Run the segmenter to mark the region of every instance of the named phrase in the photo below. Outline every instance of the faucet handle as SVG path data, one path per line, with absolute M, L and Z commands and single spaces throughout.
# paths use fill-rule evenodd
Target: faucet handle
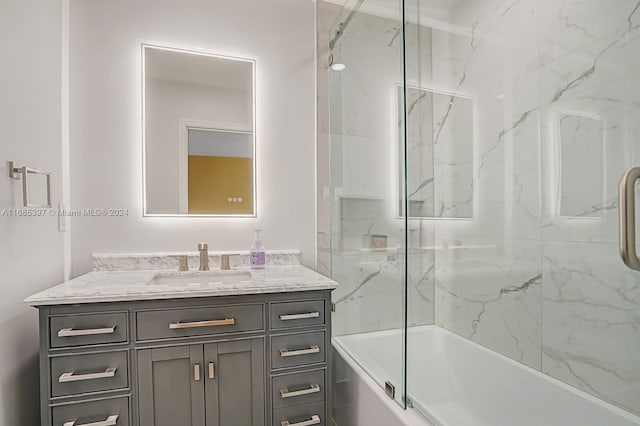
M 230 270 L 230 256 L 235 256 L 240 254 L 236 253 L 226 253 L 221 255 L 221 270 Z
M 181 272 L 185 272 L 189 271 L 188 260 L 188 256 L 186 255 L 175 255 L 169 257 L 177 258 L 178 260 L 178 271 Z
M 198 249 L 199 251 L 202 250 L 208 250 L 208 244 L 206 243 L 199 243 L 198 245 Z

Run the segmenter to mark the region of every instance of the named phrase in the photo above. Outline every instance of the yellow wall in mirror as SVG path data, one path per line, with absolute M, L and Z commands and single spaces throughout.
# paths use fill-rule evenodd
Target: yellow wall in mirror
M 253 160 L 249 158 L 201 156 L 189 155 L 188 160 L 188 213 L 193 214 L 240 214 L 249 215 L 254 214 L 253 207 Z M 242 198 L 242 202 L 228 202 L 229 198 Z

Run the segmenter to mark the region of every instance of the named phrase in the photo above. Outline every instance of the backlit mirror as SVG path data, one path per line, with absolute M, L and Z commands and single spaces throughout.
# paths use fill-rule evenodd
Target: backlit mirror
M 255 61 L 186 50 L 147 45 L 142 45 L 143 78 L 143 123 L 145 206 L 145 215 L 177 215 L 256 216 L 256 206 L 254 74 Z

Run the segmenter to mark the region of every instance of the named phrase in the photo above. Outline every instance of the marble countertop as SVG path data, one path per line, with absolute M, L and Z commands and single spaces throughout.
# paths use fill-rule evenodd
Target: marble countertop
M 145 270 L 129 271 L 99 271 L 91 272 L 28 297 L 23 302 L 33 306 L 39 306 L 107 302 L 151 300 L 255 294 L 333 289 L 337 287 L 336 282 L 301 265 L 284 265 L 282 266 L 268 266 L 263 269 L 236 268 L 231 271 L 250 273 L 250 278 L 242 281 L 224 283 L 218 282 L 157 284 L 152 281 L 158 274 L 179 276 L 180 273 L 173 271 Z

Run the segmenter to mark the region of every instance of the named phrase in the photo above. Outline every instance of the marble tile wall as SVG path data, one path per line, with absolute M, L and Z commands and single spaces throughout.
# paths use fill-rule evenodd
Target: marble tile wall
M 397 188 L 388 176 L 397 175 L 398 132 L 397 113 L 397 88 L 402 82 L 402 28 L 399 18 L 399 2 L 394 16 L 382 17 L 364 14 L 355 16 L 333 50 L 335 60 L 346 63 L 347 69 L 340 73 L 327 71 L 322 61 L 339 22 L 328 23 L 336 14 L 334 5 L 318 2 L 318 60 L 319 86 L 328 90 L 319 96 L 318 140 L 329 153 L 324 155 L 325 162 L 319 161 L 319 168 L 329 168 L 330 194 L 319 195 L 320 209 L 331 213 L 323 222 L 321 242 L 325 245 L 318 250 L 331 253 L 328 259 L 331 276 L 341 284 L 332 296 L 337 306 L 334 316 L 334 330 L 336 335 L 400 328 L 404 320 L 404 252 L 401 248 L 404 244 L 404 221 L 398 218 Z M 409 322 L 413 325 L 433 323 L 433 297 L 434 291 L 433 254 L 425 249 L 431 245 L 426 235 L 421 234 L 418 223 L 411 232 L 409 257 L 408 284 Z M 387 236 L 387 249 L 374 251 L 370 247 L 371 235 Z M 424 38 L 428 38 L 428 30 L 414 25 L 410 30 Z M 344 21 L 346 13 L 340 16 Z
M 568 0 L 561 2 L 546 1 L 536 7 L 540 26 L 539 41 L 541 54 L 539 59 L 542 169 L 543 315 L 542 371 L 635 413 L 640 415 L 640 364 L 636 361 L 640 348 L 640 273 L 625 268 L 618 254 L 618 204 L 617 195 L 619 179 L 627 168 L 640 164 L 640 120 L 640 88 L 637 84 L 640 61 L 640 3 L 636 0 L 621 0 L 614 3 L 601 0 L 582 1 Z M 554 153 L 559 143 L 559 129 L 554 126 L 563 114 L 581 115 L 598 119 L 602 131 L 591 131 L 591 138 L 580 138 L 581 155 L 590 150 L 591 164 L 584 164 L 593 174 L 602 176 L 600 184 L 594 184 L 587 176 L 580 181 L 565 181 L 573 195 L 558 213 L 558 203 L 552 196 L 563 183 L 563 158 Z M 564 215 L 565 208 L 572 214 Z
M 412 325 L 433 322 L 487 347 L 640 415 L 640 274 L 625 268 L 617 253 L 618 213 L 617 188 L 621 174 L 629 167 L 640 164 L 640 60 L 640 2 L 632 0 L 503 0 L 479 1 L 463 0 L 437 12 L 413 16 L 407 25 L 406 68 L 407 85 L 467 95 L 473 102 L 473 220 L 412 220 L 409 225 L 409 315 Z M 362 235 L 372 231 L 388 234 L 392 245 L 402 244 L 403 229 L 394 212 L 397 207 L 398 176 L 389 160 L 398 144 L 388 118 L 397 113 L 392 87 L 398 82 L 399 23 L 390 16 L 367 16 L 364 8 L 338 47 L 353 72 L 330 77 L 329 94 L 331 100 L 325 122 L 330 152 L 331 205 L 330 218 L 331 265 L 333 276 L 344 285 L 335 292 L 344 310 L 336 312 L 336 330 L 342 334 L 401 326 L 397 305 L 402 303 L 402 248 L 376 253 L 362 251 Z M 405 0 L 414 10 L 429 10 L 430 0 Z M 580 137 L 577 124 L 593 127 Z M 434 128 L 425 117 L 422 130 Z

